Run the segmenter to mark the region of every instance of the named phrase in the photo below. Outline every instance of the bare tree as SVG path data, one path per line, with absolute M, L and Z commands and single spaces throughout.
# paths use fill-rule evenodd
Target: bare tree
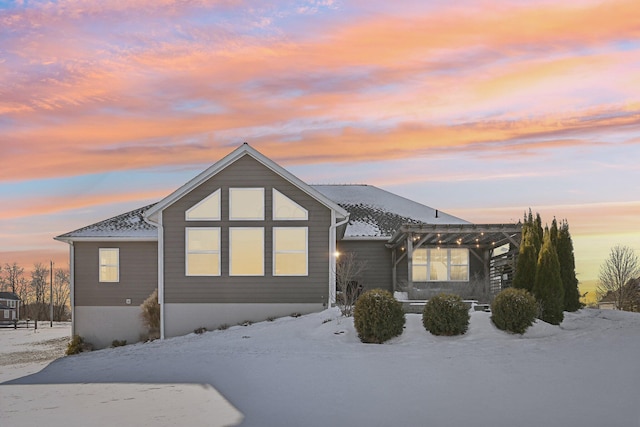
M 16 289 L 16 293 L 20 299 L 21 308 L 20 311 L 20 317 L 23 319 L 30 318 L 29 305 L 31 298 L 31 293 L 30 284 L 24 277 L 20 277 L 17 283 Z
M 336 299 L 336 303 L 340 309 L 343 316 L 349 317 L 352 316 L 355 303 L 363 288 L 363 284 L 359 280 L 361 281 L 361 274 L 366 270 L 367 262 L 357 259 L 357 254 L 350 252 L 340 255 L 336 263 L 336 288 L 337 292 Z
M 613 295 L 616 308 L 623 309 L 628 305 L 630 298 L 633 298 L 632 287 L 626 285 L 632 280 L 640 276 L 640 261 L 633 249 L 627 246 L 617 245 L 611 249 L 609 257 L 601 266 L 599 276 L 599 282 L 597 288 L 597 292 L 600 299 L 608 294 Z
M 36 313 L 35 313 L 37 320 L 42 320 L 47 318 L 46 310 L 48 305 L 46 304 L 45 299 L 48 289 L 49 269 L 41 263 L 36 263 L 31 273 L 31 289 L 34 300 Z
M 60 321 L 65 320 L 67 311 L 67 306 L 69 302 L 70 292 L 70 278 L 69 271 L 65 269 L 56 269 L 54 275 L 53 289 L 53 294 L 52 298 L 54 311 L 53 316 L 55 321 Z
M 20 267 L 17 263 L 13 262 L 12 264 L 6 263 L 3 269 L 0 267 L 1 272 L 3 273 L 1 279 L 1 288 L 17 294 L 18 286 L 22 277 L 24 273 L 24 268 Z

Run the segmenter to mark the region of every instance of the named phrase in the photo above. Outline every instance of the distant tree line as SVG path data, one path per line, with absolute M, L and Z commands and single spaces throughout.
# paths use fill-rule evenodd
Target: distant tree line
M 50 320 L 50 295 L 52 295 L 53 307 L 53 321 L 60 321 L 68 320 L 70 316 L 70 277 L 68 269 L 53 269 L 53 284 L 51 285 L 51 275 L 49 266 L 41 263 L 35 263 L 32 270 L 26 275 L 23 267 L 14 262 L 0 265 L 0 291 L 13 292 L 20 298 L 20 319 Z
M 513 287 L 527 290 L 534 295 L 539 305 L 539 319 L 552 324 L 560 324 L 564 316 L 563 311 L 573 312 L 582 307 L 575 269 L 575 260 L 572 241 L 567 220 L 563 220 L 559 226 L 555 217 L 550 226 L 542 227 L 542 221 L 539 213 L 534 217 L 531 210 L 525 214 L 522 232 L 522 237 L 513 284 Z

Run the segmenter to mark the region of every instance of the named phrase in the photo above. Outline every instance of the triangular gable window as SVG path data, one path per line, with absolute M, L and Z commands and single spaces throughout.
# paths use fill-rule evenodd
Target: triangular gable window
M 277 190 L 273 188 L 273 220 L 308 220 L 308 211 L 292 200 Z
M 185 216 L 186 220 L 220 220 L 221 213 L 220 212 L 220 188 L 213 193 L 186 211 Z

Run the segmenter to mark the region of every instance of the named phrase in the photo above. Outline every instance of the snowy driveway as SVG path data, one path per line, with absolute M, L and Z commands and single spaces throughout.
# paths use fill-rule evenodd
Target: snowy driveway
M 497 330 L 490 324 L 488 313 L 473 313 L 469 332 L 463 337 L 434 337 L 423 330 L 419 315 L 408 315 L 404 334 L 385 345 L 367 345 L 359 343 L 350 320 L 337 318 L 337 311 L 331 311 L 295 318 L 288 318 L 199 335 L 193 334 L 160 342 L 132 345 L 59 359 L 39 373 L 14 380 L 11 384 L 135 383 L 176 384 L 211 384 L 245 417 L 242 426 L 388 426 L 392 425 L 475 426 L 635 426 L 640 425 L 640 365 L 636 362 L 640 349 L 640 314 L 583 310 L 576 314 L 568 314 L 561 328 L 538 322 L 523 336 L 513 336 Z

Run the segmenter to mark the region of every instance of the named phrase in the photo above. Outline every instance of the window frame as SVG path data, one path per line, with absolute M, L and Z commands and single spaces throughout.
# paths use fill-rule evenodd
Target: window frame
M 416 251 L 423 250 L 427 252 L 426 260 L 426 264 L 422 263 L 415 263 L 412 258 L 412 277 L 414 282 L 420 282 L 424 283 L 433 282 L 431 283 L 440 282 L 469 282 L 470 268 L 470 252 L 469 248 L 462 248 L 456 247 L 446 248 L 426 247 L 422 247 L 414 250 L 414 255 Z M 436 250 L 446 251 L 446 257 L 447 275 L 446 279 L 431 279 L 432 251 L 438 251 Z M 466 264 L 452 264 L 451 250 L 466 250 L 467 254 L 466 260 L 467 260 Z M 451 280 L 451 271 L 452 267 L 461 267 L 466 266 L 466 280 Z M 415 280 L 415 267 L 426 267 L 426 281 L 420 280 Z
M 228 191 L 229 197 L 228 203 L 229 205 L 229 213 L 228 213 L 230 221 L 265 221 L 265 189 L 262 187 L 230 187 Z M 233 215 L 238 212 L 234 212 L 234 198 L 233 194 L 237 192 L 247 192 L 249 191 L 259 191 L 261 195 L 261 216 L 257 217 L 239 217 Z
M 222 201 L 221 194 L 221 190 L 220 188 L 215 191 L 203 199 L 198 202 L 185 211 L 185 221 L 221 221 L 221 207 Z M 190 217 L 190 212 L 191 212 L 207 202 L 214 197 L 217 197 L 218 201 L 217 211 L 216 216 L 212 217 Z
M 222 268 L 221 263 L 221 227 L 185 227 L 185 277 L 214 277 L 221 276 L 221 272 Z M 194 254 L 217 255 L 218 263 L 218 272 L 213 274 L 193 274 L 189 273 L 189 254 Z M 197 230 L 201 231 L 208 230 L 217 230 L 218 234 L 217 245 L 217 249 L 197 250 L 189 250 L 189 232 L 192 230 Z
M 120 283 L 120 258 L 119 256 L 120 252 L 120 248 L 99 248 L 98 255 L 98 275 L 99 283 Z M 108 268 L 109 267 L 115 267 L 116 271 L 116 280 L 104 280 L 102 276 L 102 267 Z M 103 251 L 108 252 L 115 251 L 116 255 L 116 264 L 102 264 L 102 255 Z
M 287 276 L 292 277 L 305 277 L 309 275 L 309 236 L 308 227 L 272 227 L 272 276 L 285 277 Z M 299 250 L 293 250 L 277 251 L 276 238 L 276 230 L 291 230 L 295 229 L 298 230 L 303 229 L 305 232 L 305 247 L 303 251 Z M 301 253 L 305 254 L 305 270 L 304 274 L 281 274 L 276 273 L 276 254 L 299 254 Z
M 277 188 L 272 188 L 272 219 L 275 221 L 307 221 L 309 217 L 309 213 L 308 210 L 290 198 L 282 192 L 276 189 Z M 279 217 L 277 215 L 276 197 L 276 193 L 283 197 L 303 211 L 304 211 L 304 218 Z
M 229 268 L 228 273 L 230 277 L 265 277 L 265 227 L 228 227 L 229 236 L 228 243 L 228 248 Z M 262 256 L 261 269 L 261 273 L 251 274 L 241 273 L 243 274 L 234 273 L 233 268 L 233 241 L 234 243 L 233 232 L 233 231 L 237 230 L 261 230 L 261 252 Z

